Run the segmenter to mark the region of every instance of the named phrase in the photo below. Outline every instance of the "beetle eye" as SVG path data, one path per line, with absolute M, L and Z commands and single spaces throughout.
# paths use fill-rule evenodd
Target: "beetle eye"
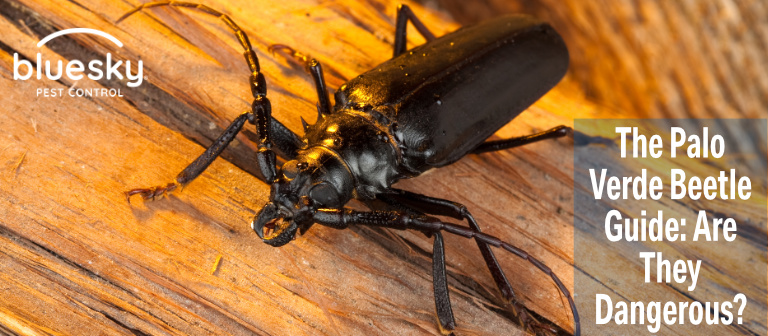
M 327 207 L 337 208 L 342 206 L 339 193 L 337 191 L 334 186 L 327 182 L 321 182 L 312 187 L 309 193 L 309 197 L 320 205 Z

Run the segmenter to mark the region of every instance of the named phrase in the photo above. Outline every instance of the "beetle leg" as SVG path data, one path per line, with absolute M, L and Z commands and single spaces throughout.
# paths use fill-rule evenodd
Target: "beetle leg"
M 398 189 L 391 189 L 392 193 L 384 193 L 376 196 L 386 203 L 395 202 L 423 213 L 433 215 L 446 216 L 467 221 L 471 229 L 477 232 L 482 231 L 474 218 L 465 206 L 459 203 L 443 199 L 435 198 Z M 515 302 L 515 293 L 506 277 L 489 245 L 477 239 L 477 244 L 493 278 L 504 299 L 510 302 Z
M 384 193 L 377 195 L 377 199 L 381 200 L 392 208 L 419 214 L 425 213 L 432 215 L 445 216 L 467 221 L 471 229 L 477 232 L 481 232 L 479 225 L 465 206 L 457 202 L 427 196 L 393 188 L 390 193 Z M 511 306 L 521 325 L 536 330 L 555 333 L 548 325 L 538 322 L 525 306 L 516 299 L 515 293 L 498 262 L 496 257 L 488 244 L 476 238 L 477 245 L 498 288 L 506 302 Z
M 163 186 L 158 186 L 150 188 L 140 188 L 124 192 L 130 203 L 130 197 L 137 194 L 146 200 L 153 200 L 189 183 L 202 173 L 221 153 L 234 138 L 249 118 L 253 118 L 252 112 L 245 112 L 234 120 L 220 136 L 197 158 L 180 172 L 174 181 Z M 283 158 L 290 159 L 294 158 L 301 142 L 298 136 L 276 120 L 272 119 L 270 124 L 272 136 L 271 140 L 276 150 L 280 153 Z
M 250 112 L 244 112 L 234 120 L 212 145 L 208 147 L 205 151 L 182 171 L 176 176 L 176 182 L 181 186 L 185 185 L 201 174 L 221 153 L 223 151 L 239 132 L 252 113 Z
M 348 209 L 318 209 L 313 213 L 313 218 L 316 223 L 336 229 L 344 229 L 352 225 L 362 225 L 389 228 L 399 230 L 414 230 L 434 234 L 444 231 L 468 238 L 473 238 L 489 245 L 501 248 L 527 261 L 550 277 L 560 291 L 567 300 L 573 315 L 574 325 L 574 335 L 580 335 L 580 320 L 575 303 L 568 289 L 551 269 L 525 251 L 503 241 L 496 237 L 472 230 L 472 229 L 449 223 L 445 223 L 434 217 L 417 214 L 410 214 L 399 211 L 375 211 L 365 212 Z
M 288 61 L 293 65 L 304 69 L 305 71 L 310 72 L 309 65 L 311 57 L 310 55 L 302 53 L 287 45 L 281 44 L 273 44 L 268 47 L 268 51 L 274 55 L 277 52 L 285 56 Z
M 205 152 L 198 157 L 178 174 L 174 182 L 169 183 L 164 186 L 160 186 L 149 188 L 143 188 L 128 190 L 125 194 L 128 201 L 130 204 L 130 197 L 137 194 L 141 196 L 144 200 L 154 200 L 156 197 L 163 196 L 172 191 L 189 183 L 203 172 L 235 137 L 249 117 L 250 112 L 245 112 L 236 118 L 219 137 L 214 143 L 205 150 Z
M 474 154 L 478 154 L 512 148 L 525 145 L 543 140 L 559 138 L 568 135 L 572 130 L 569 126 L 560 125 L 551 129 L 538 133 L 530 135 L 500 140 L 488 141 L 481 144 L 470 153 Z
M 290 56 L 289 60 L 302 67 L 311 75 L 318 95 L 318 112 L 322 115 L 328 115 L 331 111 L 330 101 L 322 67 L 320 62 L 308 55 L 298 51 L 289 46 L 281 44 L 273 44 L 267 49 L 271 52 L 280 51 L 286 52 Z
M 445 335 L 452 333 L 456 326 L 454 315 L 452 311 L 447 282 L 444 243 L 442 235 L 439 231 L 434 233 L 433 256 L 433 288 L 437 315 L 439 320 L 441 333 Z
M 396 21 L 395 40 L 393 48 L 393 58 L 398 56 L 406 51 L 407 37 L 407 23 L 409 19 L 413 25 L 420 34 L 428 41 L 434 40 L 435 36 L 428 29 L 415 15 L 411 9 L 405 3 L 398 6 Z
M 318 97 L 318 111 L 322 116 L 329 115 L 331 111 L 330 102 L 327 88 L 325 80 L 323 74 L 322 66 L 316 59 L 312 58 L 308 64 L 308 69 L 313 79 L 316 89 Z
M 161 1 L 148 3 L 138 6 L 118 19 L 118 23 L 133 14 L 145 8 L 165 6 L 188 7 L 218 17 L 223 20 L 234 33 L 244 50 L 244 56 L 251 73 L 249 82 L 254 99 L 251 111 L 243 113 L 235 119 L 211 146 L 180 173 L 176 177 L 175 181 L 164 186 L 150 188 L 134 189 L 125 193 L 127 197 L 138 194 L 145 199 L 154 199 L 189 183 L 202 173 L 221 153 L 240 131 L 247 120 L 258 127 L 258 148 L 257 159 L 263 179 L 269 183 L 273 182 L 277 175 L 275 150 L 286 158 L 293 158 L 302 143 L 300 137 L 271 117 L 271 105 L 266 95 L 266 81 L 260 70 L 258 59 L 245 32 L 227 15 L 201 4 L 177 1 Z M 275 151 L 271 148 L 274 143 Z
M 445 252 L 443 238 L 440 232 L 426 234 L 434 236 L 433 255 L 433 288 L 437 315 L 441 333 L 445 335 L 451 334 L 456 327 L 454 316 L 452 311 L 447 283 L 445 256 Z M 386 199 L 378 198 L 383 202 L 382 206 L 378 206 L 370 202 L 366 202 L 366 205 L 371 208 L 396 209 L 406 211 L 413 214 L 424 215 L 421 211 L 405 206 L 391 199 Z

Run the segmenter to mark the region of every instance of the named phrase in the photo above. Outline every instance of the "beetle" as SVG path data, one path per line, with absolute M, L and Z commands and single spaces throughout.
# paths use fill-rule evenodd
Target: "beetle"
M 251 227 L 265 243 L 279 248 L 316 224 L 342 230 L 356 224 L 402 230 L 413 229 L 433 237 L 433 285 L 440 332 L 449 333 L 456 327 L 448 292 L 442 231 L 475 239 L 500 293 L 513 307 L 524 324 L 545 330 L 515 298 L 514 293 L 490 246 L 500 247 L 526 260 L 551 277 L 568 301 L 573 314 L 575 335 L 580 334 L 579 316 L 569 291 L 549 268 L 526 252 L 481 231 L 475 219 L 463 204 L 393 188 L 395 181 L 415 177 L 431 169 L 448 165 L 467 155 L 501 150 L 567 135 L 571 128 L 562 125 L 534 135 L 486 142 L 487 138 L 526 109 L 560 81 L 568 67 L 568 51 L 561 37 L 550 25 L 527 16 L 504 16 L 436 38 L 406 5 L 398 6 L 393 58 L 342 85 L 335 94 L 335 105 L 331 105 L 321 63 L 282 45 L 274 45 L 274 49 L 285 49 L 302 59 L 317 89 L 318 122 L 310 125 L 302 119 L 305 136 L 299 136 L 272 117 L 265 76 L 261 72 L 258 59 L 245 32 L 227 15 L 205 5 L 189 2 L 163 1 L 143 4 L 126 13 L 117 22 L 145 8 L 164 6 L 188 7 L 221 18 L 234 33 L 244 50 L 244 56 L 251 72 L 249 81 L 253 100 L 250 110 L 237 117 L 210 147 L 165 186 L 127 190 L 126 198 L 139 194 L 145 201 L 164 195 L 190 182 L 202 173 L 233 139 L 247 122 L 256 126 L 258 137 L 257 162 L 262 180 L 271 186 L 269 200 L 254 218 Z M 406 51 L 406 28 L 409 21 L 428 42 Z M 344 207 L 352 199 L 362 200 L 373 211 L 357 211 Z M 469 227 L 444 222 L 433 216 L 446 216 L 468 222 Z M 281 167 L 277 167 L 277 154 L 287 160 Z

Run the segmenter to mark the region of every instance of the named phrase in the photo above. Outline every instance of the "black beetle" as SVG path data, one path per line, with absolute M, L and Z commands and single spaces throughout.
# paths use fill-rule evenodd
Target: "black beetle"
M 247 122 L 256 125 L 258 133 L 257 161 L 264 181 L 271 185 L 270 199 L 253 220 L 252 227 L 265 243 L 278 247 L 290 242 L 299 230 L 302 234 L 315 223 L 338 229 L 354 225 L 377 226 L 401 230 L 414 229 L 434 237 L 433 260 L 433 279 L 437 313 L 442 332 L 451 332 L 455 327 L 447 286 L 442 230 L 475 240 L 503 297 L 512 303 L 524 323 L 547 330 L 547 326 L 537 323 L 514 297 L 514 293 L 489 246 L 500 247 L 525 259 L 550 276 L 567 299 L 573 313 L 575 334 L 580 334 L 579 318 L 571 294 L 548 267 L 522 250 L 483 233 L 466 207 L 458 203 L 391 188 L 396 181 L 417 176 L 430 169 L 451 164 L 467 154 L 501 150 L 568 134 L 570 128 L 561 126 L 533 135 L 497 141 L 483 142 L 491 135 L 526 109 L 560 81 L 568 67 L 568 51 L 560 36 L 550 25 L 526 16 L 505 16 L 435 38 L 405 4 L 398 8 L 393 58 L 342 85 L 335 95 L 335 106 L 331 106 L 321 66 L 316 60 L 304 58 L 318 93 L 318 121 L 312 126 L 303 121 L 305 134 L 302 138 L 271 117 L 271 102 L 266 96 L 266 82 L 247 36 L 230 17 L 207 6 L 194 3 L 172 1 L 146 3 L 125 14 L 118 22 L 144 8 L 163 6 L 189 7 L 220 17 L 234 32 L 245 50 L 244 55 L 251 72 L 250 85 L 254 99 L 251 110 L 241 114 L 209 148 L 176 177 L 176 181 L 160 187 L 136 189 L 126 192 L 127 197 L 138 194 L 145 199 L 153 199 L 192 181 L 220 154 Z M 406 52 L 406 25 L 409 20 L 429 42 Z M 353 198 L 363 201 L 374 211 L 366 212 L 343 208 Z M 435 215 L 451 217 L 469 222 L 469 228 L 440 221 Z M 279 169 L 276 165 L 276 153 L 288 160 Z M 288 46 L 274 46 L 292 51 Z

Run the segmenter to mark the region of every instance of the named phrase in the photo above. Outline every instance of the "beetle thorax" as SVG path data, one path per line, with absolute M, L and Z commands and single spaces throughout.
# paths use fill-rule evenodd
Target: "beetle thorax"
M 315 153 L 331 153 L 334 158 L 330 164 L 334 165 L 342 164 L 351 176 L 353 185 L 353 197 L 361 199 L 371 199 L 376 194 L 382 192 L 403 175 L 398 172 L 398 150 L 389 131 L 389 125 L 385 125 L 366 112 L 350 110 L 343 110 L 320 118 L 316 124 L 306 127 L 306 141 L 307 149 L 299 152 L 299 159 Z M 324 167 L 321 169 L 338 176 L 338 168 L 330 169 Z

